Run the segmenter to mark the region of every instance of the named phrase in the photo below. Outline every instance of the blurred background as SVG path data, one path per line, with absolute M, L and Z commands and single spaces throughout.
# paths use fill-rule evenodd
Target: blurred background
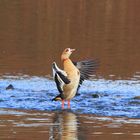
M 0 75 L 11 75 L 24 74 L 42 76 L 51 74 L 51 65 L 53 61 L 57 62 L 59 66 L 62 66 L 60 62 L 60 56 L 64 48 L 70 47 L 76 49 L 71 58 L 75 61 L 92 58 L 97 58 L 101 61 L 100 68 L 97 73 L 97 76 L 101 78 L 112 79 L 140 79 L 140 14 L 139 16 L 140 8 L 140 1 L 138 0 L 88 0 L 16 0 L 0 0 Z

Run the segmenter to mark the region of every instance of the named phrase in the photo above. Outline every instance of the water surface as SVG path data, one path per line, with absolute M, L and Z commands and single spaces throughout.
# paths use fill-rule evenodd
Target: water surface
M 138 140 L 140 136 L 139 130 L 140 124 L 140 99 L 133 99 L 140 94 L 140 82 L 136 80 L 114 80 L 116 81 L 101 79 L 97 79 L 85 81 L 79 92 L 81 94 L 75 97 L 71 102 L 71 110 L 67 110 L 67 104 L 64 105 L 66 109 L 62 110 L 60 102 L 52 102 L 51 99 L 55 97 L 58 93 L 54 81 L 53 81 L 47 77 L 41 77 L 24 75 L 20 76 L 2 76 L 0 82 L 0 129 L 1 127 L 0 139 L 22 139 L 26 140 L 31 139 L 51 139 L 49 140 L 58 139 L 71 140 L 88 139 L 92 139 L 96 138 L 101 139 L 105 138 L 111 140 L 115 138 L 119 139 Z M 9 83 L 13 85 L 14 89 L 5 90 Z M 98 94 L 98 98 L 94 98 L 94 94 Z
M 140 90 L 140 81 L 120 80 L 113 81 L 111 80 L 99 79 L 91 80 L 85 81 L 79 91 L 80 95 L 75 97 L 71 102 L 71 107 L 73 112 L 80 114 L 94 114 L 102 116 L 110 116 L 134 118 L 140 118 L 140 99 L 135 99 L 136 96 L 139 96 Z M 1 91 L 0 96 L 0 108 L 13 108 L 17 109 L 38 110 L 46 110 L 48 111 L 61 110 L 61 102 L 52 102 L 52 98 L 59 94 L 57 90 L 54 82 L 50 79 L 43 77 L 31 77 L 26 75 L 24 76 L 5 76 L 1 77 L 0 84 Z M 14 90 L 6 90 L 6 88 L 10 84 L 14 85 Z M 98 95 L 97 99 L 93 95 Z M 65 104 L 65 108 L 67 108 L 67 104 Z
M 140 100 L 135 98 L 140 95 L 140 38 L 140 20 L 139 16 L 140 8 L 140 0 L 101 0 L 103 1 L 95 0 L 27 0 L 1 0 L 0 3 L 0 76 L 0 139 L 71 139 L 78 139 L 82 140 L 89 139 L 105 139 L 112 140 L 116 139 L 123 140 L 140 140 Z M 100 67 L 93 79 L 84 82 L 79 92 L 81 96 L 76 96 L 71 103 L 71 110 L 61 110 L 61 103 L 51 101 L 58 93 L 54 82 L 50 79 L 52 62 L 55 61 L 61 66 L 60 56 L 63 49 L 68 47 L 77 49 L 72 55 L 72 60 L 77 61 L 87 59 L 98 58 L 100 61 Z M 5 90 L 10 83 L 14 86 L 14 90 Z
M 69 1 L 63 0 L 32 0 L 26 1 L 12 0 L 0 1 L 0 74 L 14 74 L 18 73 L 43 76 L 51 73 L 51 65 L 54 60 L 60 65 L 60 56 L 63 49 L 68 47 L 75 48 L 77 51 L 72 55 L 72 59 L 76 61 L 89 58 L 98 58 L 101 62 L 100 69 L 96 75 L 110 79 L 129 79 L 136 75 L 139 80 L 140 72 L 140 60 L 139 62 L 140 54 L 140 38 L 139 40 L 140 32 L 140 21 L 139 14 L 140 10 L 139 5 L 140 4 L 139 0 L 123 0 L 119 1 L 105 0 L 100 1 L 94 0 L 73 0 Z
M 139 131 L 140 121 L 139 119 L 115 118 L 109 117 L 100 117 L 93 115 L 84 115 L 76 114 L 71 111 L 65 110 L 67 111 L 55 111 L 51 112 L 37 111 L 28 111 L 18 110 L 4 109 L 0 109 L 0 126 L 1 128 L 0 139 L 20 139 L 29 140 L 27 139 L 35 140 L 33 139 L 40 140 L 40 139 L 44 140 L 48 139 L 53 140 L 53 139 L 58 140 L 62 139 L 63 140 L 76 140 L 81 139 L 79 140 L 90 139 L 107 139 L 112 140 L 112 138 L 118 139 L 139 140 L 140 135 Z

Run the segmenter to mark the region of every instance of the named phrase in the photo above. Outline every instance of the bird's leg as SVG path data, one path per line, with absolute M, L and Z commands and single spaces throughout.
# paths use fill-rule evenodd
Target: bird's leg
M 64 100 L 62 100 L 62 109 L 64 109 Z
M 70 110 L 70 100 L 68 100 L 68 107 Z

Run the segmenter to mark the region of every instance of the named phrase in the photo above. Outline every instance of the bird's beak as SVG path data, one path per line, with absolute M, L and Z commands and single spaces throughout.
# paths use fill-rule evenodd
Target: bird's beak
M 71 52 L 75 51 L 77 49 L 71 49 Z

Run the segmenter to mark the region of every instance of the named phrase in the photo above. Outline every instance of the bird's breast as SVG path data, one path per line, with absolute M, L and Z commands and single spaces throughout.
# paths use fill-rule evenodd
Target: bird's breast
M 79 71 L 71 61 L 70 59 L 65 62 L 64 63 L 64 70 L 67 74 L 68 79 L 71 81 L 74 81 L 72 82 L 79 80 L 80 76 L 80 72 Z M 79 82 L 80 81 L 78 81 L 78 82 Z
M 68 79 L 70 80 L 70 83 L 65 85 L 63 88 L 64 89 L 64 93 L 65 99 L 70 99 L 74 97 L 76 93 L 79 83 L 80 78 L 80 74 L 79 70 L 75 67 L 71 61 L 72 60 L 66 60 L 68 61 L 64 62 L 64 71 L 66 71 Z

